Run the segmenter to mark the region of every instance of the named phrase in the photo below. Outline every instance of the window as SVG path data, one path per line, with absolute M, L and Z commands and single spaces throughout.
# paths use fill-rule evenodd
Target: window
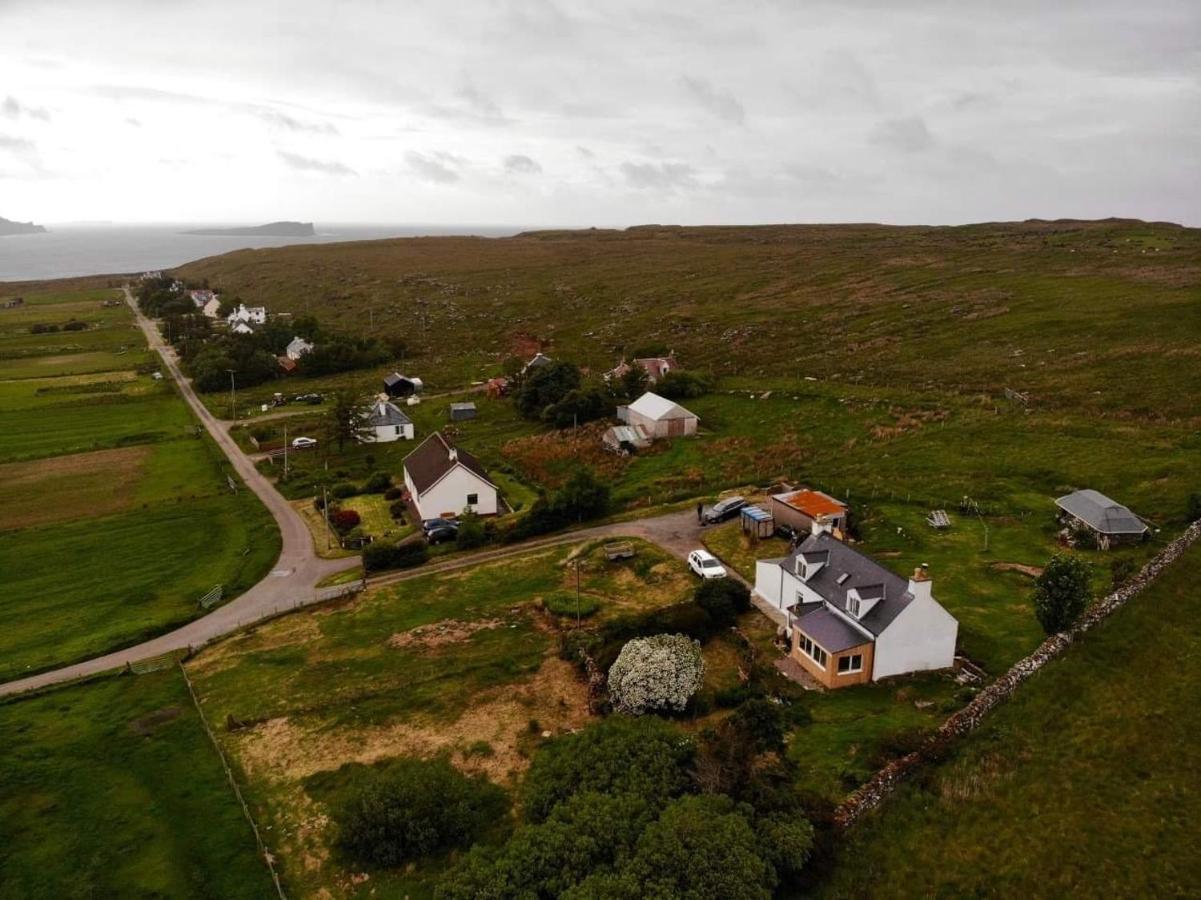
M 838 670 L 839 674 L 848 674 L 862 672 L 862 654 L 855 654 L 840 657 L 838 661 Z
M 473 493 L 467 495 L 466 501 L 468 506 L 473 506 L 478 504 L 478 493 Z
M 847 609 L 850 614 L 858 618 L 860 614 L 860 601 L 858 597 L 848 595 L 847 600 Z
M 808 637 L 803 634 L 799 635 L 798 647 L 820 667 L 824 669 L 826 665 L 827 655 L 825 651 L 817 645 Z

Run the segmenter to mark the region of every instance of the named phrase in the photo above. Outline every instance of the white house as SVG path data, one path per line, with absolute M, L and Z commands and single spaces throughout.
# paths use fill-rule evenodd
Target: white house
M 412 440 L 414 436 L 414 424 L 397 406 L 385 399 L 378 399 L 364 416 L 364 423 L 370 430 L 360 437 L 361 442 L 372 443 L 390 442 L 400 440 Z
M 498 510 L 498 488 L 489 478 L 485 469 L 470 453 L 454 446 L 438 431 L 426 439 L 404 459 L 405 484 L 421 518 L 425 520 L 441 517 L 454 517 L 469 509 L 481 515 L 495 515 Z
M 907 581 L 816 525 L 813 532 L 787 558 L 757 561 L 755 593 L 785 614 L 792 656 L 810 675 L 829 688 L 838 688 L 912 672 L 948 668 L 953 665 L 959 623 L 935 600 L 926 566 L 919 567 Z
M 695 435 L 699 420 L 696 415 L 673 401 L 651 392 L 646 392 L 630 405 L 617 407 L 617 418 L 625 424 L 632 426 L 640 426 L 652 440 L 660 438 Z
M 265 324 L 267 316 L 267 312 L 265 307 L 248 307 L 243 304 L 239 304 L 237 308 L 227 316 L 227 322 L 232 326 L 239 322 L 255 325 Z
M 231 333 L 238 334 L 252 334 L 254 329 L 251 325 L 244 321 L 239 320 L 232 323 L 230 327 Z
M 219 311 L 221 303 L 220 298 L 214 297 L 206 302 L 202 309 L 203 315 L 214 320 L 219 317 Z
M 531 359 L 526 362 L 521 371 L 523 375 L 531 370 L 541 368 L 551 364 L 553 360 L 541 352 L 537 352 Z
M 293 360 L 298 360 L 304 355 L 315 349 L 313 344 L 298 336 L 294 336 L 287 346 L 285 352 L 286 357 Z
M 669 353 L 667 356 L 661 357 L 636 358 L 630 363 L 623 360 L 615 368 L 604 373 L 603 377 L 606 382 L 621 378 L 635 366 L 640 367 L 645 373 L 647 377 L 647 383 L 654 384 L 669 372 L 679 368 L 679 364 L 673 354 Z
M 202 309 L 210 302 L 215 299 L 216 296 L 212 290 L 191 290 L 189 295 L 196 308 Z

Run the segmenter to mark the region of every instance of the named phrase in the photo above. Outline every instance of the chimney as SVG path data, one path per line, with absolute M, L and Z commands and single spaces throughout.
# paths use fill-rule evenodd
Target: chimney
M 917 600 L 927 600 L 932 599 L 932 583 L 929 574 L 929 565 L 923 562 L 920 566 L 916 567 L 909 581 L 908 590 Z
M 448 446 L 448 459 L 452 462 L 457 462 L 458 458 L 457 449 L 452 446 Z
M 811 534 L 815 536 L 825 533 L 831 532 L 831 526 L 814 518 L 811 523 Z

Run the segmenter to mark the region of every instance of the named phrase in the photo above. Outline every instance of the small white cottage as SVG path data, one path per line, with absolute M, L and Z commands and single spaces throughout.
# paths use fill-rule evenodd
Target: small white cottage
M 696 415 L 673 401 L 651 392 L 646 392 L 630 405 L 617 407 L 617 419 L 628 426 L 640 426 L 651 440 L 670 437 L 695 435 L 699 421 Z
M 454 446 L 439 432 L 434 432 L 404 459 L 405 484 L 422 520 L 443 517 L 453 518 L 470 509 L 480 515 L 495 515 L 498 511 L 498 488 L 489 478 L 486 471 L 476 458 L 466 451 Z
M 385 399 L 378 399 L 363 418 L 368 430 L 360 439 L 363 443 L 379 443 L 413 439 L 415 435 L 413 422 L 396 405 Z

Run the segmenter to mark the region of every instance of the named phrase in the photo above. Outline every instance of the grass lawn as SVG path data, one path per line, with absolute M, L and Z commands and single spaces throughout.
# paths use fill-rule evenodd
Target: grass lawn
M 1015 698 L 992 713 L 981 728 L 956 746 L 948 759 L 907 784 L 838 845 L 831 870 L 821 876 L 814 891 L 823 896 L 1195 896 L 1201 889 L 1201 859 L 1189 849 L 1201 845 L 1201 754 L 1195 737 L 1201 723 L 1195 688 L 1201 676 L 1201 637 L 1195 625 L 1201 606 L 1195 587 L 1201 548 L 1193 548 L 1155 586 L 1086 637 L 1019 690 Z
M 0 605 L 8 626 L 0 632 L 0 679 L 11 678 L 129 645 L 200 615 L 196 599 L 219 583 L 231 598 L 261 578 L 279 555 L 279 533 L 255 495 L 244 489 L 232 496 L 226 481 L 230 465 L 207 436 L 197 437 L 197 423 L 171 385 L 131 371 L 129 359 L 122 357 L 108 370 L 85 375 L 46 376 L 40 363 L 57 352 L 64 333 L 32 335 L 0 316 L 8 338 L 22 339 L 22 357 L 0 356 L 0 366 L 17 366 L 24 378 L 0 382 L 0 566 L 6 587 Z M 49 294 L 27 293 L 26 313 L 38 321 L 65 320 L 85 307 L 98 311 L 95 334 L 131 335 L 144 347 L 140 332 L 130 330 L 131 314 L 127 307 L 100 308 L 94 291 Z
M 275 893 L 267 868 L 257 855 L 254 839 L 177 671 L 170 670 L 150 675 L 107 678 L 0 705 L 0 899 L 97 897 L 262 898 Z
M 106 517 L 0 532 L 0 571 L 5 572 L 5 590 L 0 597 L 0 616 L 8 623 L 0 632 L 0 680 L 10 679 L 126 646 L 173 628 L 202 614 L 196 600 L 214 586 L 222 583 L 229 598 L 252 586 L 276 560 L 281 543 L 273 520 L 249 490 L 238 493 L 154 506 Z
M 320 786 L 345 762 L 369 763 L 397 756 L 450 753 L 455 764 L 508 785 L 523 772 L 544 731 L 556 733 L 583 725 L 589 719 L 585 688 L 571 666 L 556 657 L 558 623 L 542 610 L 541 599 L 575 586 L 573 549 L 557 548 L 457 572 L 419 577 L 317 610 L 292 614 L 207 649 L 188 664 L 210 721 L 232 723 L 219 736 L 243 771 L 256 814 L 272 827 L 292 891 L 302 895 L 326 889 L 336 898 L 378 891 L 377 897 L 428 896 L 430 872 L 373 874 L 369 883 L 356 887 L 332 850 Z M 601 602 L 599 616 L 676 601 L 692 587 L 682 564 L 639 541 L 635 560 L 608 565 L 597 544 L 579 546 L 581 591 Z
M 392 501 L 385 500 L 383 494 L 363 494 L 340 501 L 340 507 L 358 512 L 361 518 L 361 527 L 365 533 L 375 538 L 393 541 L 401 539 L 414 532 L 415 527 L 411 525 L 400 525 L 391 515 L 389 511 Z

